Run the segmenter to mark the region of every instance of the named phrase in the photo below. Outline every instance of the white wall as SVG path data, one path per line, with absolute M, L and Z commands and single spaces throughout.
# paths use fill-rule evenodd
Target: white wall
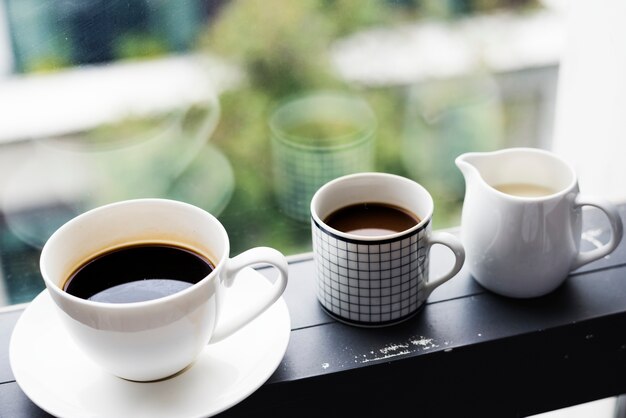
M 566 23 L 566 42 L 562 58 L 558 83 L 553 147 L 555 151 L 572 162 L 577 172 L 582 193 L 598 195 L 617 201 L 626 201 L 626 24 L 626 3 L 622 0 L 570 0 Z

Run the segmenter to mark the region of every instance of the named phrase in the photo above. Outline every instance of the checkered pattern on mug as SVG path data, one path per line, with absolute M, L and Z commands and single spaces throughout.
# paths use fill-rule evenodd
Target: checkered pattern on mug
M 342 239 L 335 236 L 324 230 L 313 222 L 313 243 L 316 262 L 318 284 L 317 288 L 318 298 L 323 307 L 335 315 L 348 321 L 366 324 L 377 324 L 396 321 L 414 313 L 424 302 L 423 288 L 427 279 L 428 265 L 425 240 L 426 226 L 408 236 L 389 241 L 378 241 L 365 244 Z

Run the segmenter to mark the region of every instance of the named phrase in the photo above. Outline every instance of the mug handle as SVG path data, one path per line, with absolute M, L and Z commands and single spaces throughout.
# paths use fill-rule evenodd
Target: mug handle
M 267 247 L 257 247 L 248 250 L 228 260 L 221 274 L 222 284 L 229 288 L 240 271 L 245 268 L 255 264 L 266 263 L 271 265 L 278 270 L 278 276 L 276 280 L 268 291 L 264 291 L 255 301 L 249 305 L 241 307 L 237 314 L 227 318 L 219 317 L 218 322 L 209 343 L 217 342 L 229 336 L 246 325 L 261 314 L 280 298 L 286 288 L 288 275 L 288 264 L 284 255 L 275 249 Z
M 455 259 L 454 265 L 449 272 L 434 280 L 429 280 L 424 287 L 425 295 L 425 299 L 439 286 L 447 281 L 457 274 L 463 266 L 465 259 L 465 250 L 460 240 L 455 236 L 449 233 L 441 231 L 434 231 L 429 238 L 429 244 L 428 253 L 433 244 L 440 244 L 446 246 L 454 253 Z
M 614 251 L 622 239 L 623 233 L 623 226 L 621 218 L 615 205 L 601 198 L 577 195 L 574 201 L 575 207 L 592 206 L 601 210 L 608 218 L 611 229 L 611 237 L 609 242 L 598 248 L 588 251 L 578 253 L 573 263 L 571 270 L 575 270 L 582 266 L 605 256 Z

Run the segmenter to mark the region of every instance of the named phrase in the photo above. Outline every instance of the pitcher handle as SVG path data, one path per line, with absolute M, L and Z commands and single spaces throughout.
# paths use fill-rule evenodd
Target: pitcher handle
M 427 281 L 424 289 L 426 298 L 439 286 L 449 280 L 457 274 L 463 266 L 465 259 L 465 253 L 464 248 L 460 240 L 455 236 L 449 233 L 441 231 L 434 231 L 429 238 L 429 246 L 427 250 L 429 253 L 433 244 L 440 244 L 449 248 L 453 253 L 455 257 L 455 262 L 452 268 L 447 273 L 436 279 Z
M 215 330 L 209 343 L 217 342 L 231 335 L 260 315 L 279 299 L 287 286 L 288 264 L 284 255 L 275 249 L 267 247 L 257 247 L 248 250 L 227 261 L 221 274 L 222 286 L 230 287 L 241 270 L 252 265 L 263 263 L 270 264 L 278 270 L 278 277 L 269 289 L 258 294 L 254 302 L 240 308 L 237 313 L 228 317 L 219 316 Z
M 571 270 L 577 269 L 584 265 L 601 258 L 611 253 L 617 247 L 621 240 L 623 235 L 623 226 L 622 221 L 616 206 L 606 200 L 596 197 L 590 197 L 581 195 L 577 195 L 574 202 L 575 207 L 592 206 L 601 210 L 608 218 L 611 229 L 611 238 L 607 243 L 600 247 L 589 251 L 579 252 L 573 263 Z

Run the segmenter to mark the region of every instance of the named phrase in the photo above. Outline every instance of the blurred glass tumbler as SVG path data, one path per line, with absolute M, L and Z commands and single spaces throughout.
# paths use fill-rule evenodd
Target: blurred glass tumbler
M 433 290 L 456 275 L 464 263 L 465 254 L 461 241 L 451 234 L 441 231 L 431 232 L 431 223 L 434 207 L 432 197 L 424 187 L 408 178 L 384 173 L 359 173 L 341 177 L 325 184 L 313 196 L 310 207 L 314 257 L 317 276 L 317 297 L 323 308 L 334 318 L 353 325 L 372 327 L 391 325 L 407 319 L 417 313 Z M 414 217 L 413 226 L 401 231 L 370 235 L 365 235 L 357 230 L 342 231 L 329 225 L 329 216 L 339 209 L 362 204 L 366 202 L 401 209 Z M 433 280 L 429 279 L 429 265 L 430 251 L 432 244 L 441 244 L 448 247 L 455 255 L 455 263 L 447 273 Z
M 316 190 L 326 182 L 342 175 L 371 170 L 373 165 L 374 139 L 377 122 L 374 114 L 367 102 L 357 96 L 341 92 L 321 91 L 287 100 L 280 105 L 271 116 L 269 124 L 271 130 L 275 193 L 280 207 L 288 216 L 301 221 L 308 221 L 310 200 Z

